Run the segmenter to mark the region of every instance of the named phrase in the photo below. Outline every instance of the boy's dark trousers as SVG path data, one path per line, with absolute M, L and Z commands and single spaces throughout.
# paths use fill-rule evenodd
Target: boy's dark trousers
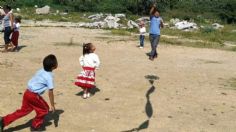
M 160 37 L 160 35 L 150 34 L 149 37 L 151 44 L 151 50 L 150 57 L 153 58 L 158 55 L 157 51 L 157 47 L 159 43 Z
M 32 123 L 32 127 L 35 128 L 40 128 L 43 123 L 43 121 L 46 114 L 47 116 L 49 109 L 49 107 L 45 100 L 39 95 L 30 91 L 27 89 L 24 94 L 22 104 L 21 109 L 16 110 L 15 112 L 4 117 L 3 118 L 3 123 L 4 127 L 8 125 L 14 121 L 24 116 L 25 116 L 34 110 L 36 111 L 36 116 L 33 120 Z

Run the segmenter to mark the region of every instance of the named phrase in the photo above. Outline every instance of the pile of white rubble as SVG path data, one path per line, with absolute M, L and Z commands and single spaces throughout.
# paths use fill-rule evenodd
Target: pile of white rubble
M 175 29 L 183 30 L 184 31 L 194 31 L 200 29 L 198 28 L 204 28 L 204 26 L 200 26 L 200 27 L 196 24 L 197 23 L 191 22 L 184 20 L 181 21 L 181 20 L 177 18 L 174 18 L 170 20 L 169 24 L 168 24 L 170 28 Z M 217 23 L 213 23 L 211 26 L 212 28 L 217 30 L 220 29 L 224 28 L 224 26 Z
M 108 14 L 98 13 L 100 14 L 96 14 L 88 16 L 87 18 L 92 20 L 94 22 L 86 23 L 86 22 L 79 24 L 79 27 L 96 28 L 112 28 L 116 29 L 125 28 L 137 28 L 139 27 L 137 23 L 135 21 L 129 20 L 128 21 L 126 25 L 125 25 L 118 22 L 122 19 L 126 19 L 126 15 L 124 14 L 116 14 L 113 16 L 112 14 Z M 84 16 L 86 16 L 85 14 Z

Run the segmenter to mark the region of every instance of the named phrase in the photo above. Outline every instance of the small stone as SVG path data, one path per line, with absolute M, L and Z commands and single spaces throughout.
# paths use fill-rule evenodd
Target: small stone
M 222 92 L 221 94 L 223 95 L 227 95 L 227 93 Z
M 111 99 L 109 98 L 105 98 L 105 101 L 109 101 Z

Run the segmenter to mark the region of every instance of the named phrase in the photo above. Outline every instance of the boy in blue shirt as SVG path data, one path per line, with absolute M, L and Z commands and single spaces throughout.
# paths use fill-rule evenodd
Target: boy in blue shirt
M 0 132 L 2 132 L 4 127 L 8 125 L 14 121 L 24 116 L 25 116 L 34 110 L 36 113 L 36 117 L 33 119 L 31 127 L 31 131 L 39 131 L 43 128 L 40 126 L 42 126 L 44 118 L 48 113 L 49 109 L 47 102 L 43 99 L 41 95 L 47 90 L 49 91 L 49 98 L 52 112 L 55 112 L 54 99 L 53 87 L 54 89 L 53 76 L 52 71 L 56 69 L 58 65 L 57 59 L 55 55 L 49 54 L 51 55 L 46 56 L 43 61 L 43 68 L 38 71 L 31 79 L 28 83 L 28 88 L 25 92 L 23 96 L 23 99 L 21 108 L 17 110 L 13 113 L 0 118 Z
M 151 44 L 151 51 L 149 59 L 153 61 L 155 57 L 156 59 L 158 55 L 157 50 L 156 51 L 160 38 L 160 29 L 164 27 L 163 21 L 157 9 L 156 10 L 156 5 L 154 4 L 151 9 L 150 12 L 150 32 L 149 37 Z

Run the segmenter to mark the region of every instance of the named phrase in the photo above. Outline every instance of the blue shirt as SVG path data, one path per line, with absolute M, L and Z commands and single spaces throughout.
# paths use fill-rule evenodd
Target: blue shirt
M 44 93 L 45 91 L 49 89 L 53 89 L 54 87 L 53 80 L 53 76 L 52 72 L 48 72 L 43 69 L 41 69 L 30 79 L 32 80 L 29 80 L 28 84 L 28 88 L 31 92 L 36 93 L 40 95 Z
M 150 34 L 159 35 L 160 35 L 160 26 L 162 19 L 161 17 L 150 16 Z

